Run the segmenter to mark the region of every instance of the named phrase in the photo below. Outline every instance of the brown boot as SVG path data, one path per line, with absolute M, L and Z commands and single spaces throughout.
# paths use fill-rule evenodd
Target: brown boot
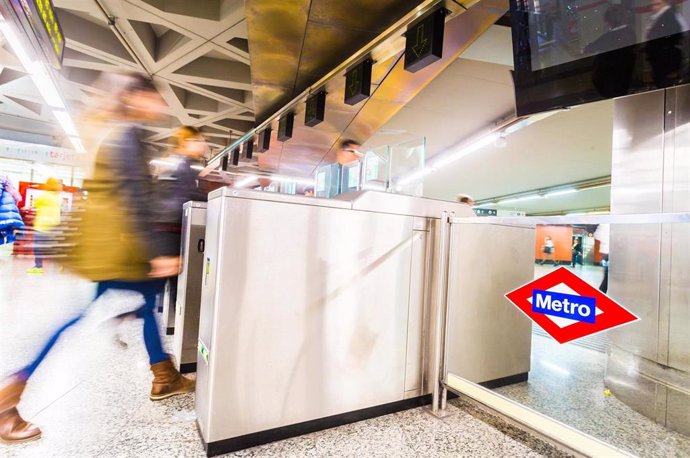
M 28 442 L 34 440 L 39 439 L 41 435 L 41 430 L 36 426 L 31 423 L 25 421 L 18 412 L 16 407 L 18 404 L 26 384 L 25 380 L 16 378 L 0 390 L 0 442 L 10 444 Z
M 195 381 L 183 377 L 174 367 L 170 359 L 151 365 L 151 370 L 154 376 L 150 398 L 153 401 L 165 399 L 178 394 L 193 392 L 195 388 Z

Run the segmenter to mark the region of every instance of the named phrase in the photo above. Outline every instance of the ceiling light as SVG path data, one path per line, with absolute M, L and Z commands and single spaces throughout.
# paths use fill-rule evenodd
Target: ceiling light
M 535 200 L 541 199 L 542 197 L 541 195 L 535 194 L 536 195 L 531 195 L 513 198 L 506 199 L 498 201 L 498 205 L 517 202 Z
M 458 150 L 439 158 L 433 162 L 433 167 L 437 168 L 441 168 L 473 152 L 493 143 L 500 137 L 499 133 L 494 132 L 483 137 L 465 146 L 461 146 Z
M 11 25 L 0 15 L 0 30 L 9 44 L 13 52 L 31 78 L 36 87 L 46 103 L 53 108 L 59 108 L 64 109 L 65 105 L 53 81 L 47 72 L 42 62 L 33 60 L 29 57 L 21 41 L 14 31 Z
M 564 189 L 551 192 L 547 193 L 544 197 L 548 198 L 558 196 L 572 194 L 579 192 L 579 190 L 575 188 L 570 188 L 568 189 Z
M 81 140 L 78 136 L 70 136 L 69 139 L 76 151 L 83 154 L 87 152 L 86 151 Z
M 66 111 L 58 110 L 54 110 L 53 114 L 67 135 L 71 137 L 78 136 L 78 132 L 70 116 Z
M 482 208 L 491 206 L 495 206 L 497 204 L 494 202 L 486 202 L 488 203 L 484 203 L 477 205 L 475 205 L 474 208 Z

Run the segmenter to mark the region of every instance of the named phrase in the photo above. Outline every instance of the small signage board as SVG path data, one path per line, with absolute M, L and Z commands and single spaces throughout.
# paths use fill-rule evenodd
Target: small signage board
M 559 343 L 564 344 L 591 335 L 635 322 L 640 319 L 624 307 L 580 278 L 565 267 L 560 267 L 554 271 L 522 286 L 506 295 L 506 298 Z
M 346 82 L 344 102 L 349 105 L 354 105 L 367 98 L 370 96 L 372 69 L 372 59 L 366 59 L 349 69 L 346 74 Z
M 406 43 L 405 52 L 404 69 L 414 73 L 435 62 L 442 58 L 445 19 L 446 15 L 446 9 L 442 7 L 408 27 L 406 34 Z
M 52 66 L 57 69 L 61 68 L 65 44 L 64 36 L 51 0 L 11 0 L 12 6 L 20 22 L 27 33 L 32 33 L 39 47 Z
M 322 90 L 308 98 L 306 102 L 305 119 L 305 126 L 314 127 L 323 121 L 325 113 L 326 92 Z
M 279 121 L 277 137 L 278 141 L 284 142 L 292 138 L 294 125 L 294 113 L 290 112 L 282 116 Z

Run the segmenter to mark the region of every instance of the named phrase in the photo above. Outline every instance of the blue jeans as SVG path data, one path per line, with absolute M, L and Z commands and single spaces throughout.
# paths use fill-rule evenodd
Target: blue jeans
M 34 248 L 33 248 L 35 259 L 35 267 L 39 268 L 43 268 L 43 258 L 46 253 L 46 247 L 50 241 L 50 236 L 48 233 L 38 232 L 34 232 L 33 236 L 33 240 Z
M 167 360 L 169 356 L 164 352 L 154 312 L 157 295 L 163 291 L 165 280 L 152 280 L 137 282 L 111 281 L 98 282 L 95 300 L 109 290 L 125 290 L 139 292 L 144 296 L 144 305 L 136 311 L 136 315 L 144 320 L 143 331 L 145 345 L 149 356 L 150 365 Z M 17 374 L 26 380 L 34 373 L 53 347 L 62 333 L 80 321 L 86 314 L 86 309 L 78 315 L 64 324 L 53 333 L 35 359 Z

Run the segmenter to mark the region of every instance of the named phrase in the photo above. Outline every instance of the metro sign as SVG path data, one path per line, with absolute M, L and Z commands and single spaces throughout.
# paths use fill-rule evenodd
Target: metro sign
M 557 341 L 562 344 L 637 321 L 638 317 L 564 267 L 560 268 L 507 294 L 506 297 L 533 321 Z

